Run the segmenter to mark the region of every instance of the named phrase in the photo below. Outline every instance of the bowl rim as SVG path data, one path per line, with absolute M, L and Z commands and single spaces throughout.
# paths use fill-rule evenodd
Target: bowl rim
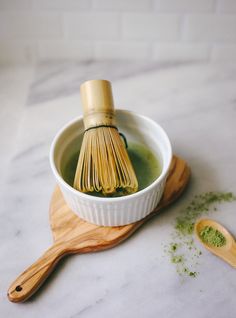
M 58 141 L 61 136 L 67 129 L 78 121 L 83 119 L 83 116 L 79 116 L 73 119 L 67 123 L 58 131 L 53 140 L 50 147 L 50 153 L 49 155 L 50 165 L 54 175 L 59 182 L 61 184 L 69 191 L 78 197 L 80 197 L 89 201 L 96 202 L 104 202 L 109 203 L 122 201 L 140 196 L 141 196 L 152 189 L 163 180 L 166 176 L 169 170 L 171 163 L 173 154 L 172 153 L 172 149 L 170 141 L 168 136 L 164 129 L 155 121 L 145 116 L 135 112 L 116 108 L 115 112 L 122 113 L 126 113 L 133 116 L 138 117 L 147 121 L 157 126 L 165 140 L 167 146 L 169 158 L 165 169 L 162 169 L 161 173 L 150 185 L 143 189 L 134 193 L 119 197 L 98 197 L 86 194 L 79 191 L 75 189 L 66 182 L 62 177 L 57 170 L 54 159 L 55 148 Z

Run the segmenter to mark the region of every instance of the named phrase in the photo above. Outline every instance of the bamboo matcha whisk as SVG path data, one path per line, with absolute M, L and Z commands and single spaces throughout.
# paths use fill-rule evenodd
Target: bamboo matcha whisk
M 74 188 L 82 192 L 101 192 L 104 194 L 110 194 L 115 193 L 118 189 L 122 189 L 126 193 L 132 193 L 138 191 L 138 184 L 136 176 L 124 144 L 116 127 L 115 116 L 111 86 L 110 82 L 105 80 L 91 80 L 82 84 L 80 89 L 83 107 L 85 129 L 81 148 L 77 166 L 74 181 Z

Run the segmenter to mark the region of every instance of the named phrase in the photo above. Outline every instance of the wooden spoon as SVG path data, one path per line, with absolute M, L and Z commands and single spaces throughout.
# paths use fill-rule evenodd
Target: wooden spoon
M 195 224 L 195 228 L 194 228 L 196 236 L 206 249 L 207 249 L 214 254 L 221 258 L 232 266 L 236 268 L 236 243 L 234 238 L 227 230 L 227 229 L 217 222 L 213 220 L 209 219 L 201 219 Z M 208 244 L 201 239 L 200 232 L 207 226 L 211 227 L 217 230 L 223 234 L 226 240 L 226 244 L 220 247 L 218 247 Z
M 11 302 L 22 302 L 31 296 L 40 286 L 45 280 L 60 259 L 67 254 L 94 252 L 114 247 L 127 238 L 144 223 L 163 208 L 170 204 L 179 197 L 185 188 L 188 182 L 190 174 L 190 170 L 185 161 L 175 156 L 173 156 L 172 163 L 162 199 L 159 205 L 146 218 L 134 223 L 128 225 L 116 227 L 107 227 L 99 226 L 85 222 L 72 212 L 66 204 L 58 186 L 54 191 L 50 206 L 50 222 L 54 240 L 54 244 L 32 265 L 19 276 L 11 285 L 8 291 L 8 297 Z

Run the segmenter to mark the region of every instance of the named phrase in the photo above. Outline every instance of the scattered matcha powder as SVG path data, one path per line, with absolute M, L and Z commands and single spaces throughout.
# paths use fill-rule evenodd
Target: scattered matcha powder
M 196 195 L 187 207 L 182 210 L 179 217 L 177 217 L 175 223 L 175 227 L 171 235 L 172 241 L 164 248 L 164 252 L 168 254 L 172 263 L 176 266 L 176 270 L 179 275 L 183 276 L 197 277 L 198 272 L 195 270 L 198 264 L 198 259 L 202 253 L 199 249 L 195 246 L 193 238 L 193 233 L 195 221 L 201 216 L 209 213 L 211 207 L 211 211 L 216 211 L 217 209 L 215 205 L 226 202 L 230 202 L 236 199 L 236 197 L 230 192 L 208 192 L 198 195 Z
M 205 226 L 200 233 L 200 236 L 203 241 L 208 244 L 211 245 L 218 247 L 220 247 L 226 244 L 226 239 L 222 233 L 216 229 L 210 226 Z
M 173 264 L 174 263 L 182 263 L 183 261 L 183 256 L 181 255 L 177 255 L 179 256 L 173 256 L 171 260 Z

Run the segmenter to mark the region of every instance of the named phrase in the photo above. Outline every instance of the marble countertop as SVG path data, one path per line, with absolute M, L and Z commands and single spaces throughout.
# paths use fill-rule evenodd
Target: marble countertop
M 234 269 L 197 245 L 204 252 L 199 259 L 198 276 L 181 278 L 163 250 L 163 245 L 170 241 L 175 219 L 192 198 L 196 194 L 211 190 L 236 192 L 236 127 L 236 64 L 206 64 L 200 63 L 164 64 L 110 61 L 79 63 L 74 62 L 42 63 L 36 66 L 10 66 L 0 67 L 0 123 L 1 127 L 0 188 L 1 203 L 0 212 L 1 221 L 0 240 L 0 316 L 5 318 L 12 317 L 37 318 L 41 317 L 72 318 L 119 317 L 154 318 L 159 317 L 206 318 L 212 315 L 216 318 L 226 317 L 231 318 L 235 317 L 236 305 L 234 298 L 236 282 L 236 273 Z M 165 128 L 171 140 L 175 153 L 187 160 L 192 170 L 192 178 L 187 191 L 176 203 L 154 218 L 129 239 L 116 248 L 99 253 L 69 256 L 61 262 L 48 280 L 30 300 L 22 304 L 14 304 L 9 302 L 6 295 L 9 285 L 18 275 L 38 258 L 52 243 L 48 214 L 49 201 L 56 182 L 50 170 L 48 155 L 51 141 L 60 127 L 68 121 L 81 114 L 79 87 L 82 81 L 90 78 L 106 78 L 112 81 L 116 107 L 137 111 L 156 120 Z M 224 224 L 236 237 L 236 201 L 229 204 L 221 205 L 213 217 Z

